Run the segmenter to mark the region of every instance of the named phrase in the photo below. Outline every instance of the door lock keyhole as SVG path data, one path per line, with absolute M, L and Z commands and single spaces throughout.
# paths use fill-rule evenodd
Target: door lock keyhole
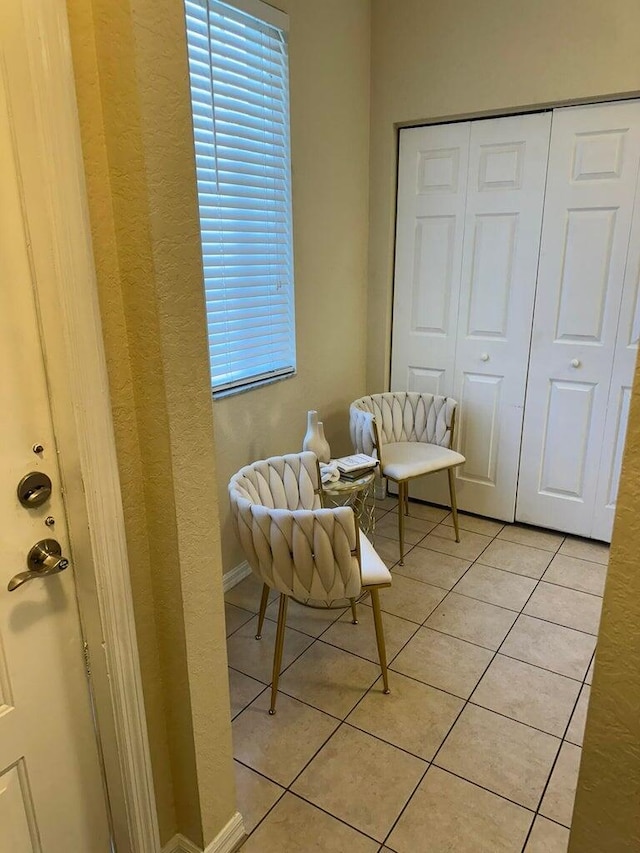
M 52 490 L 52 482 L 48 475 L 42 472 L 36 471 L 28 474 L 23 477 L 18 485 L 17 490 L 18 499 L 23 507 L 27 508 L 34 508 L 42 505 L 50 498 Z

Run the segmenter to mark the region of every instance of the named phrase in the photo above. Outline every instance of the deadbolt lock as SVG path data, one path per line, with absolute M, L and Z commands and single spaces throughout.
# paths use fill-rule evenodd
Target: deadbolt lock
M 34 508 L 40 506 L 46 502 L 51 495 L 52 489 L 52 482 L 48 475 L 42 472 L 34 471 L 24 476 L 20 481 L 17 488 L 17 494 L 21 505 L 27 508 Z

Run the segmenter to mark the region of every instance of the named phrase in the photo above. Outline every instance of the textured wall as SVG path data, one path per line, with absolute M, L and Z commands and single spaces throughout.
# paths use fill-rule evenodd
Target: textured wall
M 70 0 L 68 5 L 92 229 L 126 522 L 135 611 L 162 842 L 168 841 L 177 830 L 205 847 L 236 810 L 232 768 L 217 499 L 206 483 L 215 478 L 215 457 L 208 371 L 187 68 L 182 4 L 171 0 Z
M 397 125 L 515 111 L 538 105 L 597 98 L 640 91 L 640 4 L 635 0 L 491 0 L 490 4 L 469 0 L 372 0 L 372 60 L 370 227 L 367 371 L 367 385 L 370 392 L 385 387 L 389 374 L 394 235 Z
M 577 0 L 526 2 L 522 0 L 493 0 L 490 4 L 459 0 L 442 3 L 419 0 L 372 0 L 372 49 L 371 152 L 367 386 L 371 391 L 386 387 L 389 375 L 398 125 L 516 111 L 536 106 L 638 93 L 640 89 L 640 4 L 633 0 Z M 571 840 L 570 853 L 620 853 L 640 850 L 640 515 L 640 389 L 636 380 L 604 608 Z
M 99 284 L 99 294 L 109 372 L 112 408 L 117 438 L 117 447 L 141 668 L 152 757 L 161 837 L 165 840 L 174 834 L 176 825 L 156 620 L 155 618 L 146 504 L 140 497 L 140 485 L 144 483 L 143 464 L 140 452 L 132 365 L 118 258 L 118 243 L 113 208 L 105 125 L 102 110 L 97 48 L 91 3 L 68 2 L 68 8 L 85 165 L 85 172 L 90 203 L 93 244 Z
M 627 437 L 596 660 L 569 852 L 576 853 L 637 853 L 640 847 L 640 364 L 636 369 Z
M 290 15 L 291 124 L 293 185 L 294 249 L 298 374 L 293 378 L 214 403 L 224 566 L 226 572 L 244 559 L 231 528 L 226 487 L 229 477 L 244 464 L 257 458 L 300 450 L 306 427 L 306 410 L 319 409 L 334 456 L 351 452 L 348 430 L 348 404 L 365 391 L 366 284 L 368 219 L 369 61 L 369 0 L 282 0 L 274 3 Z

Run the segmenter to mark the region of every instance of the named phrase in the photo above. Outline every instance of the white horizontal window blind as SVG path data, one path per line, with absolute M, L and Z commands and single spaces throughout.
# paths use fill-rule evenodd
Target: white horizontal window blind
M 288 62 L 286 15 L 256 0 L 244 0 L 248 12 L 215 0 L 185 0 L 193 119 L 212 384 L 214 392 L 236 388 L 295 372 L 295 343 L 290 166 Z

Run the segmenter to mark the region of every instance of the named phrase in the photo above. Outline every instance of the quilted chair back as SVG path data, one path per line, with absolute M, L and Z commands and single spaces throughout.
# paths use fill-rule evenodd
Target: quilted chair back
M 357 596 L 361 589 L 358 534 L 352 509 L 348 507 L 322 509 L 317 457 L 311 451 L 258 461 L 246 466 L 230 479 L 229 492 L 234 527 L 250 566 L 263 582 L 282 593 L 299 598 L 329 601 Z
M 359 452 L 375 455 L 376 443 L 374 419 L 381 444 L 400 442 L 423 442 L 450 448 L 454 415 L 457 404 L 452 398 L 424 393 L 410 392 L 387 392 L 363 397 L 353 402 L 350 408 L 350 426 L 353 445 Z

